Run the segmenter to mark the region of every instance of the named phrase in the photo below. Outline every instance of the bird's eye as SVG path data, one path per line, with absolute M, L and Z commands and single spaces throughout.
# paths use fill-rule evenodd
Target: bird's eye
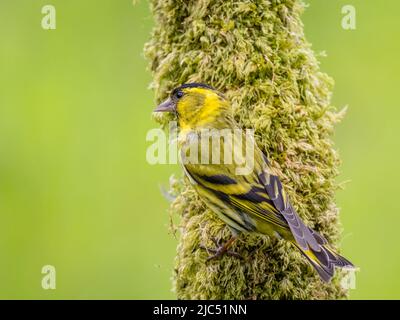
M 176 94 L 176 96 L 178 99 L 182 97 L 184 94 L 182 91 L 178 91 Z

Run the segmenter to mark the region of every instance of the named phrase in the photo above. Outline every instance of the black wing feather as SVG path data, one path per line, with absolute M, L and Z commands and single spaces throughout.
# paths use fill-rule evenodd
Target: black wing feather
M 265 187 L 266 192 L 274 204 L 276 208 L 285 219 L 286 220 L 293 235 L 300 247 L 306 250 L 306 249 L 310 248 L 318 252 L 321 250 L 317 240 L 310 231 L 310 230 L 299 217 L 287 198 L 284 194 L 281 182 L 278 176 L 272 174 L 265 171 L 259 175 L 260 181 Z

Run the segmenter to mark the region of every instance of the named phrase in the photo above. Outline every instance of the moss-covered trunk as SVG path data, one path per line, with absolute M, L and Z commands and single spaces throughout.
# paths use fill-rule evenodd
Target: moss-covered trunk
M 278 172 L 295 208 L 306 223 L 327 237 L 331 243 L 337 243 L 339 236 L 338 210 L 334 202 L 335 178 L 338 172 L 338 157 L 332 145 L 331 136 L 333 126 L 339 117 L 330 105 L 332 81 L 326 74 L 320 72 L 317 60 L 304 36 L 303 27 L 300 17 L 304 6 L 301 0 L 240 0 L 234 1 L 212 0 L 151 0 L 155 23 L 152 37 L 144 50 L 151 63 L 157 102 L 164 99 L 171 88 L 186 82 L 202 82 L 212 85 L 225 93 L 232 103 L 238 123 L 243 127 L 256 129 L 257 142 L 268 156 L 272 165 Z M 242 235 L 232 248 L 243 256 L 245 260 L 229 256 L 206 263 L 207 253 L 198 247 L 202 244 L 212 247 L 211 237 L 228 239 L 230 231 L 212 212 L 208 211 L 185 180 L 175 182 L 174 188 L 180 192 L 170 208 L 180 216 L 179 231 L 179 242 L 173 279 L 175 291 L 178 299 L 333 299 L 345 297 L 347 293 L 339 284 L 340 273 L 330 284 L 324 284 L 300 254 L 288 243 L 258 235 Z

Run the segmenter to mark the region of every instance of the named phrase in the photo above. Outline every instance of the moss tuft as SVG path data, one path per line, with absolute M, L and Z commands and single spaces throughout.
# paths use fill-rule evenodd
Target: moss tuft
M 150 41 L 146 44 L 145 53 L 150 62 L 154 80 L 151 86 L 155 91 L 157 101 L 163 100 L 171 89 L 185 82 L 202 82 L 210 84 L 224 92 L 232 102 L 237 121 L 242 127 L 255 129 L 258 144 L 268 156 L 272 165 L 278 172 L 295 208 L 306 223 L 324 235 L 334 244 L 339 240 L 340 230 L 338 219 L 338 209 L 334 202 L 339 161 L 331 139 L 334 124 L 342 117 L 330 104 L 333 80 L 319 70 L 319 63 L 305 38 L 300 17 L 305 4 L 299 0 L 244 0 L 232 1 L 204 0 L 200 1 L 150 0 L 156 23 Z M 179 242 L 177 251 L 175 272 L 173 278 L 175 292 L 178 299 L 332 299 L 345 298 L 348 292 L 340 286 L 340 271 L 330 284 L 324 284 L 296 250 L 285 242 L 258 235 L 244 235 L 232 248 L 244 257 L 244 261 L 228 256 L 216 261 L 206 262 L 207 253 L 198 247 L 201 243 L 212 247 L 211 237 L 229 239 L 229 230 L 214 214 L 207 209 L 185 180 L 174 180 L 172 188 L 178 194 L 171 206 L 171 211 L 179 216 Z M 160 118 L 160 123 L 166 122 L 167 118 Z

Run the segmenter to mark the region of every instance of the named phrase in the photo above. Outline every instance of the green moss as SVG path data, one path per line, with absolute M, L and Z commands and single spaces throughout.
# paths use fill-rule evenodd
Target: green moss
M 326 74 L 320 72 L 318 61 L 305 38 L 300 18 L 304 5 L 300 0 L 248 0 L 228 1 L 206 0 L 199 1 L 151 0 L 155 22 L 152 37 L 144 49 L 150 62 L 154 80 L 152 84 L 158 101 L 163 100 L 171 89 L 185 82 L 205 82 L 223 91 L 232 102 L 237 121 L 241 126 L 255 129 L 258 143 L 268 156 L 272 165 L 277 171 L 296 209 L 305 222 L 323 234 L 334 244 L 339 240 L 340 230 L 338 219 L 338 210 L 334 202 L 339 161 L 338 156 L 333 147 L 331 137 L 334 125 L 341 117 L 330 104 L 332 81 Z M 207 253 L 198 247 L 201 243 L 212 247 L 211 236 L 229 239 L 229 230 L 214 214 L 207 209 L 185 180 L 174 180 L 171 187 L 177 195 L 171 206 L 171 212 L 180 216 L 178 228 L 179 239 L 173 281 L 176 294 L 178 299 L 334 299 L 346 297 L 347 293 L 339 284 L 341 275 L 338 271 L 334 280 L 329 284 L 324 284 L 296 250 L 286 242 L 258 235 L 243 235 L 232 248 L 244 257 L 245 261 L 229 256 L 206 263 Z M 166 117 L 158 120 L 165 123 Z

